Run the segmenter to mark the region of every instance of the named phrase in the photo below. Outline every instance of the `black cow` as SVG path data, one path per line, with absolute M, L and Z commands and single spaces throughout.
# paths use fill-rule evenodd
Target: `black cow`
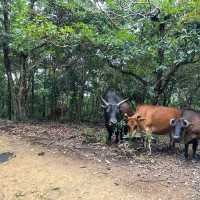
M 189 144 L 192 144 L 193 152 L 192 158 L 195 159 L 197 158 L 196 153 L 196 152 L 198 145 L 198 139 L 200 139 L 200 112 L 198 112 L 191 110 L 183 110 L 182 113 L 182 117 L 178 119 L 171 119 L 170 122 L 171 126 L 173 127 L 172 136 L 175 142 L 179 142 L 183 139 L 184 139 L 185 149 L 185 153 L 184 153 L 186 160 L 188 157 L 188 150 Z
M 105 93 L 104 98 L 102 96 L 101 99 L 104 104 L 102 106 L 104 109 L 105 125 L 107 129 L 108 133 L 107 143 L 110 144 L 111 144 L 111 139 L 114 132 L 116 136 L 115 143 L 118 143 L 119 141 L 119 136 L 120 134 L 120 139 L 121 141 L 123 136 L 123 132 L 126 133 L 127 133 L 128 129 L 128 126 L 126 125 L 120 126 L 119 123 L 123 118 L 125 114 L 125 113 L 129 116 L 133 115 L 133 113 L 131 109 L 131 107 L 128 102 L 127 104 L 128 99 L 123 99 L 113 90 L 109 90 Z

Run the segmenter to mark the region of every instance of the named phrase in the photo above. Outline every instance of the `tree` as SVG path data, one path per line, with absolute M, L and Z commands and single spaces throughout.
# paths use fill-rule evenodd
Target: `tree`
M 0 6 L 5 15 L 2 15 L 2 35 L 4 39 L 1 45 L 3 50 L 1 54 L 0 67 L 0 83 L 5 79 L 5 73 L 7 78 L 7 89 L 3 85 L 1 101 L 5 110 L 5 98 L 6 94 L 9 100 L 6 107 L 8 111 L 7 117 L 22 120 L 33 118 L 46 118 L 53 113 L 62 108 L 62 112 L 66 112 L 64 119 L 79 121 L 84 120 L 99 120 L 102 114 L 100 107 L 100 96 L 109 86 L 120 91 L 124 97 L 129 96 L 133 104 L 140 102 L 169 105 L 197 107 L 199 91 L 199 77 L 198 68 L 200 61 L 200 18 L 199 14 L 200 6 L 199 2 L 194 0 L 186 1 L 165 0 L 137 1 L 108 0 L 104 1 L 88 1 L 73 0 L 69 1 L 59 0 L 54 1 L 36 0 L 18 0 L 6 1 L 2 0 Z

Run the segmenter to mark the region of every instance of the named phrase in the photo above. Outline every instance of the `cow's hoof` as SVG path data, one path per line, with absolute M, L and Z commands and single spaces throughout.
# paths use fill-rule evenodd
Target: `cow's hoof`
M 152 153 L 150 152 L 147 153 L 148 156 L 152 156 Z
M 167 147 L 168 151 L 174 151 L 175 153 L 175 147 L 171 145 L 170 145 Z
M 176 149 L 172 147 L 168 147 L 170 148 L 167 148 L 167 152 L 171 155 L 175 154 L 176 153 Z
M 119 144 L 119 140 L 115 140 L 115 143 L 116 145 Z
M 183 161 L 188 161 L 189 159 L 189 157 L 184 154 L 181 154 L 180 156 L 180 160 Z
M 119 146 L 119 145 L 123 145 L 125 143 L 122 141 L 120 141 L 116 144 Z
M 192 156 L 192 160 L 195 161 L 199 161 L 200 159 L 200 155 L 196 154 Z

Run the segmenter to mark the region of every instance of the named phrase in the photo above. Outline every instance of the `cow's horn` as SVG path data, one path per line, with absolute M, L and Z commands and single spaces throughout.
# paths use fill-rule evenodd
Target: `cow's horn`
M 106 106 L 110 105 L 109 104 L 108 101 L 107 103 L 105 99 L 103 99 L 102 95 L 101 98 L 101 99 Z
M 175 125 L 176 119 L 172 118 L 171 120 L 170 118 L 170 125 L 173 126 Z
M 105 109 L 107 107 L 105 105 L 101 105 L 101 107 Z
M 129 98 L 127 98 L 121 101 L 117 104 L 119 106 L 125 102 L 129 100 Z

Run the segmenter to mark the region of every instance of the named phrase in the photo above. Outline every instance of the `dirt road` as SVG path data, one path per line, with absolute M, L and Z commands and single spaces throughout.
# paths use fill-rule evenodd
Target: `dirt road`
M 83 200 L 154 200 L 178 200 L 191 199 L 192 188 L 181 183 L 175 186 L 162 179 L 163 179 L 162 175 L 154 181 L 146 181 L 141 178 L 144 174 L 142 174 L 142 169 L 138 168 L 138 172 L 129 166 L 116 166 L 109 163 L 105 164 L 83 159 L 77 156 L 73 155 L 69 152 L 64 155 L 64 154 L 56 150 L 31 144 L 24 139 L 20 139 L 16 136 L 5 136 L 0 135 L 0 153 L 5 152 L 14 152 L 15 156 L 8 161 L 0 164 L 0 200 Z

